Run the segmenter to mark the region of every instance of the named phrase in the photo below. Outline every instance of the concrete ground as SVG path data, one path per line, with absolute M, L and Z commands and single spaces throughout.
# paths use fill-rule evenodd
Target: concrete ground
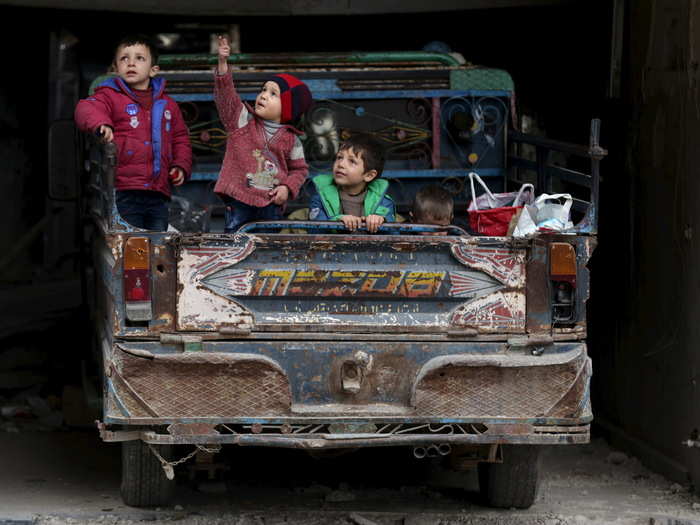
M 0 524 L 124 524 L 145 522 L 191 524 L 352 524 L 356 525 L 524 523 L 541 524 L 595 523 L 677 525 L 700 524 L 700 500 L 689 488 L 673 483 L 646 470 L 638 461 L 610 448 L 602 439 L 594 439 L 590 445 L 549 447 L 544 451 L 542 484 L 537 503 L 529 510 L 494 510 L 481 505 L 475 472 L 453 473 L 444 468 L 439 460 L 415 460 L 409 449 L 366 450 L 334 458 L 314 459 L 299 451 L 260 449 L 227 449 L 229 470 L 209 480 L 203 472 L 193 473 L 191 480 L 186 470 L 180 470 L 175 500 L 171 507 L 145 510 L 123 506 L 119 494 L 120 460 L 118 444 L 103 444 L 92 429 L 79 432 L 40 432 L 0 433 Z

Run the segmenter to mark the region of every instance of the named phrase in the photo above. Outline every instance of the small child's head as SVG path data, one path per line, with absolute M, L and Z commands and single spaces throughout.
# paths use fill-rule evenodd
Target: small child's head
M 293 122 L 311 107 L 312 99 L 311 92 L 304 82 L 290 74 L 277 74 L 268 79 L 264 84 L 260 92 L 256 97 L 254 111 L 260 118 L 280 123 Z
M 344 141 L 340 146 L 333 167 L 333 176 L 336 186 L 352 195 L 361 193 L 371 181 L 381 176 L 385 160 L 384 150 L 380 143 L 368 135 L 357 134 Z
M 158 62 L 158 52 L 156 47 L 149 37 L 142 35 L 125 36 L 118 44 L 115 53 L 113 67 L 115 71 L 119 76 L 129 87 L 137 89 L 147 89 L 150 83 L 150 79 L 156 75 L 159 69 Z
M 439 226 L 449 226 L 453 219 L 454 202 L 450 193 L 439 185 L 433 184 L 421 188 L 416 194 L 413 204 L 411 213 L 412 221 L 419 224 L 427 224 Z M 438 234 L 443 232 L 435 232 Z

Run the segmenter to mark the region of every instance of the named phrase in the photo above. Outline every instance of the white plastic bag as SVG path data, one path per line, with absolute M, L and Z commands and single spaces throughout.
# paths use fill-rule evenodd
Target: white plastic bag
M 517 222 L 513 231 L 512 236 L 517 237 L 522 237 L 536 232 L 538 228 L 535 219 L 537 211 L 533 205 L 525 205 L 522 209 L 518 217 Z
M 559 231 L 565 230 L 573 227 L 570 217 L 570 212 L 573 202 L 571 194 L 543 194 L 537 197 L 533 205 L 536 212 L 534 216 L 536 224 L 538 229 L 545 229 Z M 563 205 L 560 200 L 564 201 Z
M 513 237 L 523 237 L 535 233 L 541 229 L 546 230 L 562 231 L 573 227 L 573 223 L 569 220 L 571 205 L 572 207 L 573 200 L 570 194 L 541 194 L 532 205 L 525 205 L 519 215 L 515 226 L 512 233 Z

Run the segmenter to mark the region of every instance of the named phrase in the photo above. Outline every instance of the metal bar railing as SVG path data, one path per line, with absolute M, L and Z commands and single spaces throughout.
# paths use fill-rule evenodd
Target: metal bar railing
M 573 144 L 543 137 L 525 134 L 517 131 L 509 131 L 509 138 L 512 144 L 525 144 L 535 147 L 535 161 L 514 155 L 508 156 L 510 172 L 509 180 L 518 183 L 523 181 L 518 172 L 523 169 L 534 171 L 537 175 L 537 189 L 541 192 L 551 193 L 551 179 L 556 178 L 590 189 L 590 202 L 579 199 L 574 199 L 574 209 L 584 212 L 583 230 L 593 234 L 597 232 L 599 208 L 600 162 L 609 152 L 599 145 L 601 119 L 592 119 L 591 124 L 589 142 L 588 146 Z M 590 174 L 548 164 L 549 155 L 553 152 L 559 152 L 583 158 L 590 158 Z
M 258 230 L 289 229 L 330 230 L 346 230 L 342 222 L 336 221 L 256 221 L 245 224 L 237 230 L 237 233 L 248 233 Z M 451 235 L 470 236 L 467 232 L 461 228 L 453 225 L 445 226 L 440 226 L 424 224 L 386 223 L 379 226 L 379 232 L 394 233 L 403 233 L 412 234 L 450 232 Z M 367 232 L 366 227 L 363 225 L 358 231 Z

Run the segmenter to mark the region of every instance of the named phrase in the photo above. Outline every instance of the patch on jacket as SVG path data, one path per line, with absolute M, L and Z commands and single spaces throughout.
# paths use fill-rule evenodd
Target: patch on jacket
M 269 150 L 254 149 L 252 154 L 256 162 L 256 173 L 246 173 L 247 183 L 249 187 L 269 191 L 279 184 L 279 180 L 277 176 L 279 172 L 279 164 L 275 155 Z

